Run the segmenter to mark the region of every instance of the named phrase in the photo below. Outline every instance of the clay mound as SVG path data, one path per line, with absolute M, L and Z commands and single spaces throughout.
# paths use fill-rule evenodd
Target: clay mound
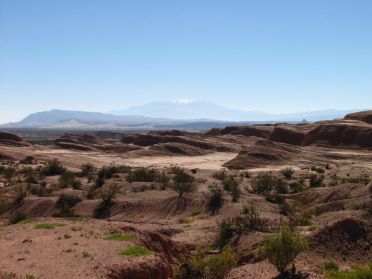
M 57 142 L 55 145 L 62 148 L 67 149 L 77 150 L 82 151 L 92 151 L 95 149 L 88 146 L 80 144 L 68 142 Z
M 0 160 L 14 160 L 14 157 L 11 156 L 7 154 L 0 152 Z
M 1 132 L 0 130 L 0 144 L 6 145 L 19 147 L 24 146 L 28 146 L 28 145 L 22 138 L 17 135 L 11 133 L 5 132 Z
M 183 144 L 206 150 L 213 149 L 221 148 L 221 146 L 214 144 L 201 140 L 192 138 L 189 136 L 177 136 L 165 135 L 163 136 L 153 133 L 149 134 L 145 134 L 133 136 L 127 136 L 122 138 L 122 142 L 128 144 L 132 144 L 140 146 L 145 147 L 161 144 L 172 143 L 172 144 L 177 143 Z M 177 133 L 179 132 L 174 132 Z
M 84 145 L 96 145 L 105 144 L 106 142 L 102 139 L 99 138 L 93 134 L 81 134 L 83 135 L 78 134 L 66 133 L 65 134 L 55 140 L 56 145 L 57 144 L 62 142 L 63 143 L 68 143 Z
M 238 155 L 233 159 L 225 163 L 224 166 L 231 169 L 242 169 L 255 167 L 259 167 L 269 165 L 278 165 L 290 160 L 298 151 L 295 149 L 293 149 L 289 146 L 285 146 L 284 144 L 276 143 L 266 140 L 258 140 L 255 144 L 250 146 L 244 150 L 240 151 Z
M 313 188 L 309 189 L 305 192 L 298 193 L 293 197 L 300 200 L 305 200 L 311 201 L 312 206 L 309 209 L 317 215 L 328 212 L 334 212 L 347 209 L 353 210 L 357 206 L 365 202 L 369 195 L 369 189 L 367 185 L 344 184 L 346 185 L 340 185 L 333 187 L 327 187 Z
M 127 262 L 120 265 L 113 265 L 108 269 L 107 278 L 114 279 L 122 279 L 126 278 L 131 279 L 167 279 L 171 277 L 171 270 L 169 266 L 159 257 L 147 257 L 134 261 Z
M 188 135 L 186 134 L 188 133 L 177 130 L 166 130 L 164 131 L 160 131 L 152 132 L 151 134 L 163 136 L 183 136 Z
M 302 142 L 305 134 L 301 131 L 295 129 L 295 128 L 287 126 L 278 126 L 276 127 L 275 127 L 269 138 L 269 140 L 279 142 L 295 145 L 301 145 Z
M 3 217 L 8 217 L 17 212 L 19 212 L 33 218 L 44 217 L 48 217 L 53 215 L 56 211 L 55 205 L 56 199 L 54 198 L 28 198 L 18 205 L 9 209 L 6 213 L 4 213 Z
M 367 110 L 369 111 L 365 111 L 353 113 L 347 114 L 344 118 L 344 119 L 351 120 L 357 120 L 362 121 L 367 123 L 372 124 L 372 110 Z
M 304 145 L 316 144 L 336 146 L 347 146 L 372 147 L 372 125 L 358 123 L 352 122 L 336 122 L 334 123 L 329 123 L 321 124 L 317 126 L 308 132 L 305 136 L 302 143 Z
M 363 258 L 368 258 L 371 252 L 372 237 L 371 232 L 371 226 L 363 221 L 352 218 L 345 218 L 330 225 L 323 228 L 310 239 L 310 248 L 318 253 L 336 258 L 340 257 L 349 259 L 354 258 L 360 259 Z
M 229 126 L 223 129 L 217 129 L 219 128 L 212 129 L 206 134 L 210 135 L 225 135 L 229 134 L 233 135 L 252 136 L 268 139 L 273 129 L 273 126 Z
M 169 153 L 173 155 L 180 155 L 193 156 L 204 155 L 208 153 L 203 149 L 186 144 L 182 143 L 170 142 L 168 143 L 163 143 L 154 145 L 150 147 L 150 150 L 158 151 L 166 153 Z

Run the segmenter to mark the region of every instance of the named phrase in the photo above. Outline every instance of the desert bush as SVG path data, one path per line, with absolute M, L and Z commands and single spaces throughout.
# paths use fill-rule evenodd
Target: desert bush
M 98 177 L 103 177 L 104 179 L 108 179 L 112 178 L 113 175 L 120 172 L 120 171 L 119 167 L 113 164 L 112 164 L 108 166 L 104 166 L 100 169 L 99 170 L 97 174 Z
M 94 165 L 90 163 L 85 163 L 87 164 L 82 164 L 80 168 L 83 176 L 87 177 L 88 181 L 88 183 L 90 183 L 92 179 L 96 169 L 95 169 Z
M 172 186 L 173 190 L 177 192 L 179 196 L 180 197 L 184 197 L 182 196 L 186 193 L 193 192 L 195 189 L 194 177 L 193 176 L 188 174 L 184 169 L 179 169 L 173 178 L 173 182 Z
M 289 188 L 290 188 L 292 193 L 298 193 L 304 191 L 306 187 L 305 188 L 304 182 L 300 180 L 301 181 L 296 181 L 292 182 L 289 184 Z
M 66 170 L 58 159 L 52 159 L 47 162 L 46 166 L 45 166 L 40 170 L 40 174 L 47 176 L 59 175 L 67 171 Z
M 227 177 L 223 180 L 223 186 L 224 190 L 230 192 L 235 188 L 239 187 L 239 182 L 235 179 L 233 175 L 231 175 Z
M 313 174 L 310 176 L 309 183 L 310 187 L 314 188 L 323 186 L 323 184 L 324 176 L 319 176 L 315 174 Z
M 285 168 L 280 171 L 283 176 L 287 179 L 291 179 L 294 173 L 294 170 L 291 168 Z
M 163 190 L 164 190 L 169 186 L 170 178 L 166 173 L 164 170 L 163 170 L 160 175 L 158 179 L 158 181 L 160 184 L 160 189 Z
M 187 259 L 182 262 L 179 267 L 175 272 L 175 279 L 221 279 L 225 278 L 229 271 L 237 265 L 237 254 L 229 246 L 225 246 L 222 250 L 220 254 L 208 255 L 208 248 L 198 248 L 196 254 L 191 257 L 191 259 Z
M 212 214 L 216 214 L 223 205 L 224 201 L 223 196 L 223 189 L 219 186 L 217 184 L 213 184 L 209 186 L 210 193 L 209 198 L 208 196 L 207 207 L 208 211 L 212 213 Z
M 307 248 L 307 244 L 306 240 L 293 230 L 288 227 L 282 227 L 280 231 L 274 236 L 266 240 L 259 248 L 259 252 L 261 256 L 268 259 L 270 263 L 274 265 L 280 273 L 284 273 L 286 270 L 289 264 L 293 262 L 297 255 L 302 251 Z
M 227 175 L 225 169 L 221 169 L 221 170 L 216 172 L 212 174 L 212 177 L 218 180 L 223 181 L 224 181 Z
M 130 182 L 136 181 L 145 182 L 153 182 L 158 181 L 161 175 L 158 170 L 150 168 L 141 167 L 129 172 L 127 176 L 127 181 Z
M 324 271 L 329 272 L 335 272 L 339 270 L 339 266 L 333 261 L 327 261 L 323 263 L 323 267 Z
M 277 180 L 276 178 L 275 185 L 275 189 L 278 194 L 285 194 L 289 193 L 289 189 L 288 185 L 283 179 L 279 178 Z
M 0 200 L 0 215 L 4 213 L 9 208 L 10 204 L 10 202 L 6 200 Z
M 13 204 L 15 204 L 16 205 L 21 203 L 27 196 L 27 188 L 24 186 L 20 184 L 19 184 L 14 187 L 14 197 Z
M 109 213 L 110 208 L 113 204 L 112 200 L 114 199 L 118 191 L 118 187 L 114 182 L 110 185 L 102 188 L 100 192 L 101 201 L 94 211 L 94 217 L 97 218 L 105 218 Z
M 322 167 L 316 166 L 312 166 L 311 169 L 311 171 L 315 171 L 316 173 L 321 174 L 325 173 L 325 169 Z
M 41 183 L 37 185 L 33 184 L 34 185 L 29 184 L 27 185 L 27 189 L 30 193 L 31 195 L 35 195 L 39 197 L 44 197 L 49 196 L 52 190 L 47 188 L 46 185 L 45 181 L 42 181 Z
M 10 216 L 8 222 L 8 224 L 13 225 L 19 223 L 28 219 L 27 215 L 24 214 L 19 212 L 16 212 Z
M 58 199 L 55 206 L 60 210 L 58 216 L 65 217 L 71 217 L 75 216 L 75 213 L 72 208 L 78 203 L 81 202 L 81 198 L 77 196 L 73 195 L 61 194 Z
M 59 176 L 58 181 L 58 186 L 61 188 L 66 188 L 71 186 L 74 189 L 80 189 L 81 184 L 79 180 L 76 179 L 74 174 L 66 171 Z
M 268 231 L 269 228 L 267 219 L 260 217 L 258 210 L 253 204 L 249 204 L 244 206 L 242 211 L 240 215 L 236 217 L 224 219 L 221 223 L 218 224 L 219 230 L 217 242 L 220 247 L 222 247 L 227 244 L 230 239 L 236 234 L 240 235 L 241 234 L 254 231 L 259 231 L 263 232 Z
M 265 174 L 260 174 L 252 179 L 252 185 L 253 191 L 257 193 L 262 194 L 270 192 L 275 185 L 276 181 L 275 177 L 274 177 L 269 173 L 263 173 Z
M 15 168 L 14 168 L 10 166 L 9 166 L 5 168 L 4 168 L 2 172 L 2 174 L 4 178 L 9 183 L 10 183 L 12 179 L 16 172 Z

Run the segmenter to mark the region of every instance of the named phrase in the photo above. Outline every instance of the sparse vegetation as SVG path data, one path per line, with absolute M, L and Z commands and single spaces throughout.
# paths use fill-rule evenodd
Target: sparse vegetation
M 225 169 L 221 169 L 220 171 L 213 173 L 212 177 L 218 180 L 223 181 L 225 180 L 226 176 L 227 176 L 226 171 Z
M 29 219 L 28 216 L 22 213 L 17 212 L 15 213 L 14 214 L 10 216 L 8 223 L 11 225 L 17 224 L 23 222 L 24 222 Z
M 252 179 L 252 185 L 253 191 L 259 194 L 262 194 L 270 192 L 275 185 L 276 180 L 274 176 L 273 176 L 269 173 L 262 173 L 264 174 L 260 174 Z
M 370 265 L 364 267 L 362 266 L 354 266 L 351 270 L 347 271 L 333 270 L 326 270 L 326 278 L 329 279 L 368 279 L 372 278 L 372 263 L 368 264 Z
M 127 181 L 130 182 L 136 181 L 145 182 L 154 182 L 159 180 L 161 176 L 161 175 L 158 170 L 151 168 L 140 167 L 142 168 L 138 168 L 129 172 L 127 176 Z
M 150 250 L 145 247 L 141 246 L 130 246 L 130 247 L 122 249 L 119 250 L 119 255 L 132 256 L 141 256 L 152 255 L 154 252 Z
M 56 223 L 39 223 L 41 224 L 36 224 L 35 227 L 37 229 L 53 229 L 59 227 L 65 226 L 64 224 Z
M 307 247 L 307 243 L 305 239 L 289 227 L 283 227 L 276 235 L 268 239 L 260 246 L 259 251 L 262 257 L 269 259 L 267 260 L 274 265 L 280 273 L 284 273 L 287 269 L 290 263 L 294 263 L 293 262 L 297 255 Z
M 137 238 L 133 235 L 127 234 L 115 233 L 117 234 L 112 234 L 104 238 L 105 240 L 118 241 L 135 241 L 136 239 Z

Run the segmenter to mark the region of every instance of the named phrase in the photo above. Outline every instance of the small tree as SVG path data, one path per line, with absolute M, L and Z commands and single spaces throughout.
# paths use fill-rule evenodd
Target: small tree
M 208 198 L 207 208 L 212 214 L 216 214 L 222 206 L 224 202 L 223 195 L 223 189 L 219 186 L 216 184 L 212 184 L 210 187 L 210 194 Z
M 109 214 L 109 210 L 113 204 L 112 200 L 114 199 L 119 189 L 118 188 L 117 184 L 113 183 L 108 186 L 102 188 L 100 192 L 100 196 L 102 200 L 99 205 L 95 208 L 94 213 L 94 217 L 97 218 L 104 218 Z
M 193 192 L 195 189 L 194 177 L 190 174 L 186 173 L 184 169 L 179 169 L 176 173 L 173 179 L 173 187 L 172 185 L 173 190 L 177 192 L 180 198 L 183 197 L 184 193 Z
M 65 172 L 66 170 L 65 166 L 64 168 L 60 161 L 56 159 L 53 159 L 48 161 L 46 166 L 45 167 L 41 169 L 41 174 L 47 176 L 59 175 Z
M 276 266 L 277 270 L 281 273 L 284 273 L 287 269 L 289 264 L 293 262 L 297 255 L 307 247 L 307 243 L 305 239 L 289 227 L 283 227 L 276 235 L 271 238 L 267 240 L 260 246 L 259 251 L 261 255 L 269 260 L 269 262 Z

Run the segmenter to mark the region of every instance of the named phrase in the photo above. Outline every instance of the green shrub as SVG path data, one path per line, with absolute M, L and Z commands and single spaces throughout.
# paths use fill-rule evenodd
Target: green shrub
M 43 175 L 48 176 L 59 175 L 67 171 L 66 170 L 65 166 L 64 168 L 60 161 L 56 159 L 52 159 L 47 162 L 46 166 L 41 169 L 40 173 Z
M 317 172 L 315 173 L 321 174 L 325 173 L 325 169 L 322 167 L 317 166 L 313 166 L 312 165 L 311 170 Z
M 58 199 L 56 203 L 56 209 L 57 207 L 60 211 L 58 215 L 58 216 L 65 217 L 71 217 L 75 216 L 75 214 L 72 208 L 78 203 L 81 202 L 81 198 L 77 196 L 64 194 L 61 194 Z
M 12 225 L 15 224 L 19 223 L 28 219 L 27 215 L 26 215 L 22 213 L 17 212 L 10 216 L 10 217 L 8 221 L 8 223 Z
M 235 189 L 239 187 L 239 182 L 235 179 L 233 175 L 231 175 L 227 177 L 223 180 L 223 187 L 225 191 L 231 192 L 235 187 Z
M 237 265 L 237 255 L 230 247 L 226 246 L 221 252 L 220 254 L 208 255 L 208 248 L 199 248 L 194 256 L 189 259 L 183 261 L 175 272 L 174 279 L 221 279 L 225 278 L 229 271 Z
M 208 198 L 207 204 L 207 208 L 212 214 L 216 214 L 223 205 L 224 201 L 223 196 L 223 189 L 219 186 L 217 184 L 213 184 L 209 186 L 210 194 Z
M 224 181 L 226 177 L 226 173 L 225 169 L 221 169 L 220 171 L 213 173 L 212 177 L 218 180 L 223 181 Z
M 283 179 L 279 178 L 280 179 L 276 179 L 275 185 L 275 189 L 278 194 L 287 194 L 289 191 L 288 185 Z
M 160 175 L 158 179 L 158 181 L 160 184 L 161 191 L 162 190 L 164 190 L 169 186 L 170 178 L 166 173 L 164 170 L 163 170 Z
M 314 174 L 310 176 L 310 180 L 309 181 L 310 187 L 314 188 L 323 186 L 323 184 L 324 176 L 318 176 L 315 174 Z
M 141 246 L 130 246 L 130 247 L 122 249 L 119 250 L 119 255 L 136 256 L 141 256 L 152 255 L 154 252 L 150 250 L 145 247 Z
M 263 232 L 268 230 L 268 223 L 267 219 L 260 217 L 259 213 L 257 209 L 254 205 L 244 205 L 242 212 L 238 217 L 225 219 L 220 223 L 218 223 L 219 230 L 217 242 L 220 247 L 225 246 L 232 237 L 236 234 L 242 234 L 248 232 L 257 231 L 261 231 Z
M 280 171 L 283 176 L 287 179 L 291 179 L 294 173 L 294 170 L 291 168 L 285 168 Z
M 307 241 L 289 227 L 283 227 L 276 235 L 266 240 L 259 248 L 259 252 L 263 257 L 268 259 L 270 263 L 276 266 L 277 270 L 281 273 L 285 272 L 289 264 L 293 262 L 297 255 L 307 247 Z
M 5 178 L 8 183 L 10 183 L 16 171 L 14 167 L 9 166 L 4 169 L 3 169 L 2 173 L 4 178 Z
M 107 217 L 109 215 L 109 211 L 111 207 L 113 204 L 112 200 L 114 199 L 118 191 L 118 186 L 114 183 L 110 185 L 101 189 L 100 194 L 100 196 L 102 200 L 95 209 L 94 212 L 94 217 L 99 219 Z
M 61 174 L 58 180 L 58 184 L 60 188 L 72 187 L 74 189 L 80 189 L 81 187 L 81 182 L 75 178 L 75 175 L 69 172 L 64 172 L 66 173 Z
M 0 200 L 0 215 L 4 213 L 9 208 L 10 204 L 10 202 L 6 200 Z
M 92 180 L 95 170 L 95 169 L 94 165 L 90 163 L 85 163 L 87 164 L 82 164 L 80 168 L 81 170 L 82 175 L 88 178 L 88 183 Z
M 130 182 L 136 181 L 145 182 L 153 182 L 158 181 L 161 175 L 158 170 L 150 168 L 146 168 L 142 167 L 129 172 L 127 176 L 127 181 Z
M 327 272 L 335 272 L 339 270 L 339 266 L 333 261 L 327 261 L 323 263 L 323 269 Z
M 184 169 L 179 169 L 173 178 L 173 182 L 172 189 L 178 193 L 179 197 L 184 197 L 182 196 L 186 193 L 193 192 L 195 189 L 194 177 L 193 176 L 188 174 Z
M 276 181 L 275 177 L 274 177 L 269 173 L 263 173 L 265 174 L 260 174 L 254 178 L 252 180 L 252 185 L 253 191 L 257 193 L 262 194 L 270 192 L 275 185 Z
M 21 203 L 27 196 L 27 188 L 24 186 L 19 184 L 14 187 L 14 197 L 13 204 L 17 205 Z
M 289 184 L 289 188 L 290 188 L 292 193 L 297 193 L 301 192 L 305 190 L 305 186 L 303 181 L 294 181 Z

